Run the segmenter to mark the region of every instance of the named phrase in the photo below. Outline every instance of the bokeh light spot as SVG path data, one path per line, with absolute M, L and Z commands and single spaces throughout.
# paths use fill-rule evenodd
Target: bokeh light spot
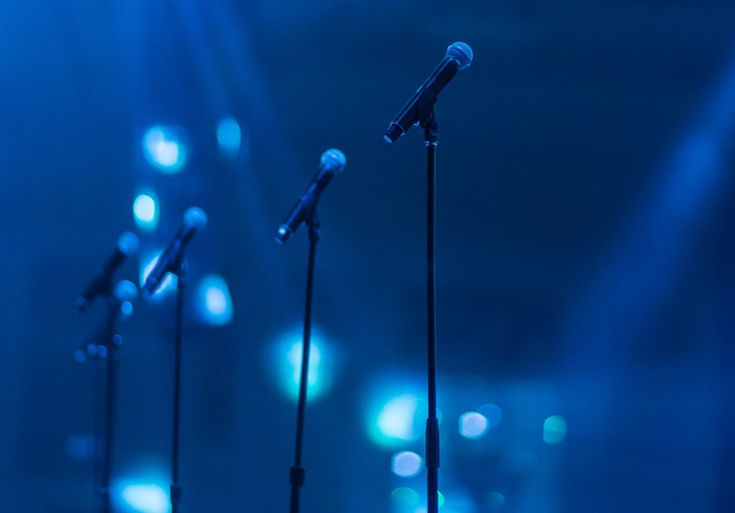
M 543 428 L 543 439 L 546 444 L 554 445 L 562 443 L 566 437 L 567 431 L 567 423 L 564 417 L 557 415 L 549 417 L 544 421 Z

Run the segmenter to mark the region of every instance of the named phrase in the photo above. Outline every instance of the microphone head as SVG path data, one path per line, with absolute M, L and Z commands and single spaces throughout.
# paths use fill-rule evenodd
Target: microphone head
M 343 152 L 338 149 L 329 149 L 322 154 L 320 161 L 320 166 L 322 169 L 329 170 L 335 174 L 339 174 L 344 171 L 346 164 L 346 158 Z
M 463 42 L 455 42 L 447 48 L 446 57 L 456 61 L 460 70 L 469 67 L 473 59 L 473 52 L 470 46 Z
M 132 232 L 126 231 L 119 236 L 117 243 L 117 247 L 119 251 L 123 254 L 127 256 L 133 255 L 137 253 L 140 247 L 140 243 L 139 238 L 136 234 Z
M 131 281 L 127 280 L 120 280 L 115 286 L 114 291 L 114 295 L 117 300 L 121 302 L 129 301 L 132 302 L 137 298 L 138 294 L 138 289 Z
M 191 207 L 185 211 L 183 218 L 183 222 L 187 229 L 191 229 L 200 230 L 204 228 L 207 224 L 208 219 L 206 214 L 202 208 L 196 207 Z

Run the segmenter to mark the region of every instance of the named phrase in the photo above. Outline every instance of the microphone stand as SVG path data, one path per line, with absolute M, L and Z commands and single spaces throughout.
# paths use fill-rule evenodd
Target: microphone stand
M 425 434 L 426 440 L 425 457 L 427 472 L 427 513 L 438 513 L 438 472 L 440 464 L 440 443 L 437 407 L 436 332 L 436 168 L 436 151 L 438 143 L 438 127 L 435 116 L 436 95 L 428 93 L 418 102 L 419 125 L 424 129 L 424 139 L 427 155 L 426 177 L 427 183 L 426 234 L 427 232 L 426 247 L 427 332 L 427 356 L 428 414 Z
M 117 390 L 117 369 L 118 365 L 117 352 L 122 343 L 121 337 L 115 334 L 117 321 L 121 303 L 112 292 L 112 277 L 110 276 L 105 285 L 101 294 L 106 303 L 106 315 L 101 332 L 102 343 L 100 344 L 93 340 L 94 347 L 93 358 L 95 369 L 94 428 L 94 448 L 93 479 L 95 492 L 99 500 L 99 508 L 102 513 L 111 513 L 111 479 L 115 442 L 115 429 Z M 97 386 L 102 379 L 99 374 L 101 359 L 106 360 L 104 382 L 104 417 L 100 419 L 100 403 L 102 398 Z M 102 443 L 100 448 L 100 438 Z
M 171 513 L 178 513 L 182 492 L 182 488 L 179 482 L 180 423 L 181 389 L 181 376 L 183 316 L 184 299 L 187 283 L 186 265 L 182 255 L 175 264 L 171 273 L 177 277 L 177 293 L 174 342 L 174 368 L 172 446 L 171 473 L 172 477 L 170 488 Z
M 290 513 L 298 513 L 300 502 L 300 489 L 304 486 L 305 476 L 305 471 L 302 465 L 302 453 L 304 433 L 305 412 L 307 397 L 311 328 L 312 307 L 315 261 L 317 243 L 320 237 L 320 226 L 315 203 L 313 203 L 310 209 L 306 212 L 305 219 L 308 228 L 309 238 L 309 249 L 304 322 L 303 329 L 301 372 L 300 378 L 296 430 L 294 464 L 290 470 L 290 483 L 291 487 L 290 506 Z
M 109 292 L 106 296 L 107 304 L 107 314 L 105 334 L 105 343 L 107 363 L 104 432 L 104 447 L 100 493 L 102 497 L 102 512 L 107 513 L 111 512 L 110 484 L 114 449 L 114 432 L 117 392 L 117 356 L 118 342 L 122 342 L 115 336 L 117 316 L 120 310 L 120 302 Z

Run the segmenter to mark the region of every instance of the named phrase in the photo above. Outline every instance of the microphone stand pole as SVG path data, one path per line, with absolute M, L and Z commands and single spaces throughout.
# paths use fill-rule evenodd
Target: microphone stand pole
M 302 453 L 304 433 L 305 412 L 307 399 L 308 376 L 309 364 L 313 290 L 316 249 L 320 234 L 320 226 L 315 204 L 306 214 L 305 219 L 309 233 L 309 250 L 304 321 L 303 328 L 302 356 L 298 403 L 295 446 L 294 464 L 290 470 L 291 495 L 290 500 L 290 513 L 298 513 L 300 504 L 300 489 L 304 486 L 305 476 L 305 471 L 302 465 Z
M 101 360 L 106 360 L 104 383 L 104 417 L 100 420 L 99 412 L 101 395 L 95 392 L 94 419 L 94 457 L 93 478 L 96 494 L 99 499 L 99 505 L 101 513 L 111 513 L 111 479 L 115 442 L 115 430 L 117 390 L 117 369 L 118 365 L 117 352 L 123 340 L 115 334 L 117 321 L 121 304 L 111 291 L 112 281 L 110 276 L 109 283 L 102 294 L 106 303 L 106 315 L 101 333 L 103 340 L 101 345 L 93 341 L 94 346 L 93 359 L 95 370 L 95 386 L 102 380 L 98 379 Z M 100 447 L 100 437 L 103 441 Z
M 438 472 L 440 464 L 440 443 L 437 407 L 436 332 L 436 176 L 436 151 L 438 143 L 438 126 L 436 122 L 434 107 L 437 99 L 435 95 L 427 95 L 419 105 L 419 124 L 424 130 L 424 139 L 427 155 L 426 180 L 427 178 L 426 242 L 427 338 L 428 352 L 427 380 L 428 390 L 428 415 L 426 425 L 426 443 L 425 456 L 427 472 L 427 513 L 438 513 Z
M 115 326 L 120 304 L 112 294 L 107 294 L 107 314 L 105 334 L 105 343 L 107 363 L 104 432 L 104 447 L 100 493 L 102 497 L 102 512 L 111 513 L 111 505 L 110 486 L 114 447 L 114 428 L 116 408 L 117 388 L 117 347 L 115 333 Z
M 170 493 L 171 513 L 178 513 L 182 492 L 182 488 L 179 483 L 180 424 L 181 388 L 181 378 L 183 315 L 184 300 L 187 283 L 186 266 L 182 256 L 176 263 L 172 272 L 177 278 L 177 292 L 175 326 L 174 345 L 174 369 L 173 404 L 172 449 L 171 471 L 172 479 L 170 486 Z

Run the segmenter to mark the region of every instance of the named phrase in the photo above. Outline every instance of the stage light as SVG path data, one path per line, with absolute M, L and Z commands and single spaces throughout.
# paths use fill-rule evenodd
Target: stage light
M 391 462 L 391 468 L 393 473 L 401 477 L 407 478 L 415 476 L 420 472 L 423 462 L 422 458 L 417 453 L 410 451 L 403 451 L 393 455 Z
M 545 443 L 552 445 L 561 444 L 564 440 L 567 433 L 567 423 L 564 417 L 556 415 L 547 418 L 544 422 L 543 427 L 543 439 Z
M 140 286 L 142 288 L 148 276 L 156 264 L 162 250 L 158 250 L 141 258 L 140 273 Z M 156 291 L 150 298 L 153 299 L 157 299 L 164 296 L 168 293 L 175 290 L 177 285 L 177 277 L 169 272 L 162 282 L 160 287 Z
M 489 403 L 490 404 L 485 404 L 479 407 L 477 411 L 484 416 L 487 420 L 489 430 L 494 429 L 499 426 L 502 421 L 503 416 L 503 412 L 501 408 L 495 404 Z
M 219 121 L 217 128 L 217 139 L 220 150 L 229 157 L 234 157 L 238 155 L 241 145 L 241 130 L 239 124 L 234 118 L 228 117 Z
M 166 486 L 161 483 L 139 482 L 127 482 L 120 485 L 115 500 L 120 510 L 131 513 L 166 513 L 170 510 L 169 499 Z
M 133 211 L 136 224 L 141 229 L 150 231 L 156 228 L 158 224 L 159 216 L 158 202 L 155 196 L 151 194 L 139 194 L 135 199 L 133 203 Z
M 391 492 L 391 500 L 400 506 L 404 507 L 409 506 L 413 507 L 417 505 L 419 499 L 418 494 L 414 489 L 407 487 L 398 487 Z
M 188 155 L 186 147 L 181 139 L 180 131 L 171 127 L 159 126 L 154 126 L 147 130 L 143 137 L 143 149 L 146 160 L 153 166 L 166 174 L 174 174 L 180 172 L 186 163 Z
M 230 292 L 227 283 L 223 277 L 215 274 L 209 274 L 200 280 L 197 290 L 197 309 L 199 317 L 203 322 L 214 325 L 220 326 L 228 324 L 232 320 L 233 314 L 233 306 Z
M 488 494 L 487 499 L 488 511 L 491 513 L 500 513 L 505 505 L 506 500 L 503 494 L 494 491 L 489 493 Z
M 474 440 L 482 438 L 487 432 L 489 423 L 485 416 L 477 412 L 466 412 L 459 417 L 459 432 L 463 437 Z
M 387 401 L 381 409 L 376 419 L 377 429 L 377 437 L 373 436 L 374 440 L 382 445 L 390 446 L 400 442 L 415 441 L 420 436 L 420 432 L 417 428 L 416 424 L 419 401 L 418 397 L 412 394 L 402 394 Z
M 279 388 L 285 396 L 294 401 L 298 399 L 301 371 L 303 346 L 301 329 L 297 328 L 279 338 L 272 346 L 270 353 L 271 364 Z M 335 376 L 337 359 L 333 346 L 317 330 L 313 330 L 311 337 L 307 386 L 307 400 L 312 401 L 321 397 L 330 389 Z

